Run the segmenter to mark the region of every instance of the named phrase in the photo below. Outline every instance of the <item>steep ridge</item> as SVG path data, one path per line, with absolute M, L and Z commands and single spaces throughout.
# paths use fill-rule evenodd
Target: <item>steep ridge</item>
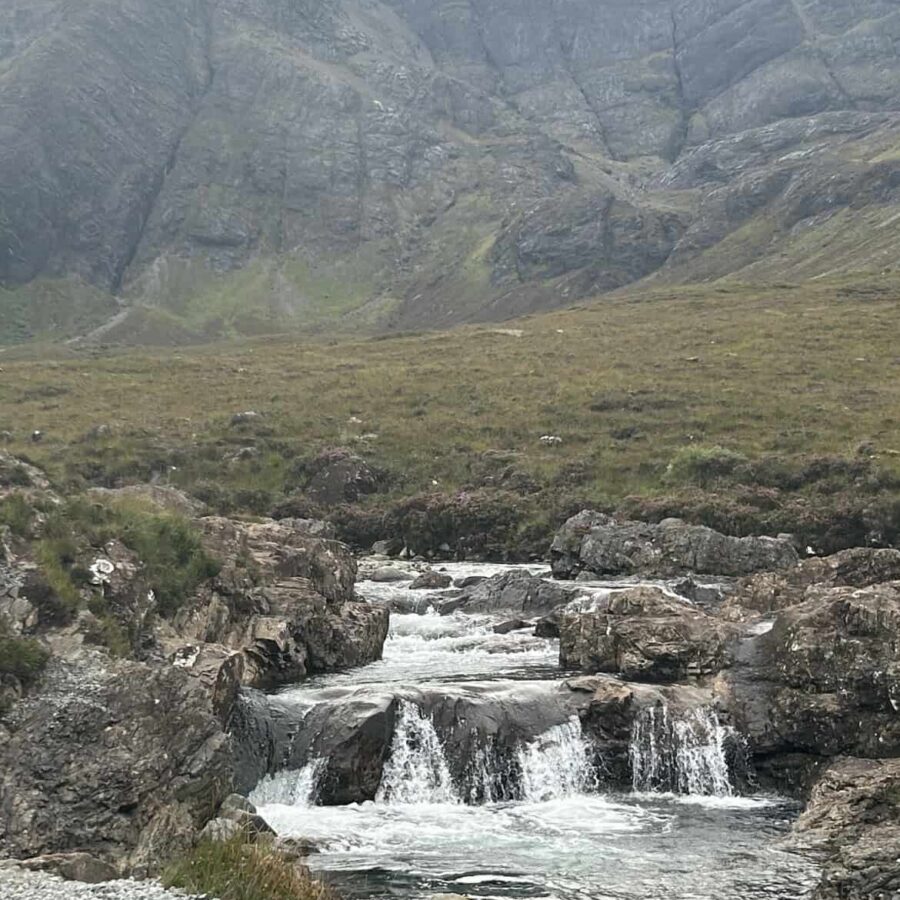
M 900 12 L 887 0 L 850 4 L 836 0 L 716 0 L 710 3 L 607 0 L 459 0 L 276 0 L 84 2 L 10 0 L 0 15 L 0 285 L 30 285 L 27 304 L 47 304 L 48 279 L 80 280 L 145 307 L 104 333 L 104 338 L 189 339 L 330 322 L 427 327 L 511 316 L 620 287 L 648 276 L 681 282 L 723 276 L 804 278 L 834 272 L 880 271 L 893 265 L 898 227 Z M 5 307 L 16 303 L 15 291 L 1 296 Z

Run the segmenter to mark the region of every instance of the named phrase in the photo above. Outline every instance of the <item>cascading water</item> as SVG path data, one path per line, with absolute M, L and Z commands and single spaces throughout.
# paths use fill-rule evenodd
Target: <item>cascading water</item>
M 384 767 L 381 781 L 376 797 L 377 803 L 412 804 L 444 804 L 460 802 L 455 790 L 442 743 L 430 718 L 416 705 L 407 701 L 400 701 L 389 758 Z
M 297 686 L 285 700 L 313 708 L 293 752 L 275 761 L 283 766 L 333 745 L 327 725 L 336 713 L 335 740 L 341 740 L 344 704 L 347 721 L 385 708 L 397 697 L 408 698 L 396 708 L 395 728 L 376 801 L 306 808 L 317 799 L 315 785 L 326 766 L 268 777 L 252 795 L 276 833 L 305 840 L 319 849 L 307 862 L 349 900 L 416 900 L 439 893 L 508 900 L 529 896 L 582 900 L 602 893 L 625 900 L 757 900 L 797 900 L 809 896 L 818 877 L 817 865 L 772 845 L 772 836 L 783 833 L 794 808 L 770 798 L 733 796 L 742 780 L 739 735 L 721 725 L 709 709 L 684 714 L 662 707 L 646 711 L 635 725 L 631 749 L 636 796 L 603 793 L 596 773 L 601 760 L 565 706 L 548 718 L 537 718 L 535 704 L 545 704 L 566 675 L 555 668 L 556 644 L 522 630 L 502 635 L 493 630 L 507 615 L 456 613 L 446 616 L 395 613 L 383 661 L 352 672 L 323 676 Z M 359 594 L 412 609 L 407 585 L 363 585 Z M 465 699 L 455 720 L 437 712 L 442 694 Z M 448 574 L 455 577 L 494 573 L 490 567 L 447 565 Z M 328 771 L 341 765 L 342 755 L 327 761 Z M 324 802 L 332 780 L 322 778 Z M 447 722 L 447 734 L 438 731 L 434 721 Z M 502 715 L 484 714 L 495 702 Z M 671 797 L 673 792 L 696 794 L 691 798 Z M 562 722 L 532 739 L 551 722 Z
M 263 806 L 276 804 L 291 806 L 310 806 L 314 804 L 320 781 L 326 767 L 326 760 L 316 759 L 300 770 L 286 770 L 264 777 L 249 796 L 251 802 L 258 806 Z
M 592 759 L 592 747 L 583 735 L 580 722 L 577 716 L 573 716 L 568 722 L 554 727 L 533 741 L 520 747 L 517 754 L 521 775 L 521 791 L 523 799 L 530 802 L 542 802 L 591 792 L 597 788 L 597 778 Z
M 633 790 L 637 792 L 668 792 L 726 797 L 735 794 L 728 759 L 729 744 L 737 744 L 740 740 L 732 728 L 721 725 L 714 711 L 707 708 L 697 708 L 681 714 L 671 714 L 666 705 L 644 709 L 634 722 L 629 752 L 632 769 Z

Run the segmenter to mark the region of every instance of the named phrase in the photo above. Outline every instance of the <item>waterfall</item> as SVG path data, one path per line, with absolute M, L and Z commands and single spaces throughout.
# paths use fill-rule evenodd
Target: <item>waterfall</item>
M 721 725 L 714 711 L 707 708 L 698 708 L 673 716 L 666 705 L 644 709 L 634 722 L 629 753 L 632 767 L 633 789 L 637 792 L 669 792 L 721 796 L 731 796 L 734 792 L 728 760 L 730 748 L 739 744 L 739 738 L 733 729 Z
M 326 766 L 326 760 L 316 759 L 300 770 L 284 770 L 271 775 L 266 775 L 257 785 L 249 796 L 250 801 L 258 807 L 277 804 L 292 806 L 312 806 L 315 802 L 320 780 Z
M 459 798 L 455 790 L 442 743 L 430 718 L 416 705 L 407 701 L 400 701 L 389 758 L 384 767 L 381 781 L 376 797 L 376 802 L 400 804 L 436 804 L 459 803 Z
M 521 791 L 523 799 L 529 802 L 539 802 L 586 793 L 597 787 L 596 775 L 592 761 L 591 744 L 583 737 L 580 720 L 575 715 L 566 723 L 553 727 L 533 741 L 520 747 L 517 754 L 521 775 Z

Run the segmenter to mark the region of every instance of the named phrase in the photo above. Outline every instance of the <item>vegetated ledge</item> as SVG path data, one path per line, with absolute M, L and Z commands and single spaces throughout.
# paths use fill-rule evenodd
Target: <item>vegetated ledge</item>
M 388 612 L 355 600 L 355 562 L 347 547 L 329 538 L 327 526 L 312 522 L 239 521 L 205 515 L 201 504 L 172 489 L 105 491 L 65 499 L 34 466 L 0 456 L 0 648 L 3 652 L 0 667 L 0 854 L 66 872 L 101 873 L 106 877 L 159 875 L 173 859 L 191 851 L 206 823 L 224 808 L 240 764 L 231 735 L 232 712 L 243 684 L 267 688 L 317 672 L 333 671 L 379 659 L 388 626 Z M 241 854 L 249 854 L 278 881 L 288 870 L 241 831 Z M 327 896 L 300 872 L 289 889 L 303 883 L 306 896 Z

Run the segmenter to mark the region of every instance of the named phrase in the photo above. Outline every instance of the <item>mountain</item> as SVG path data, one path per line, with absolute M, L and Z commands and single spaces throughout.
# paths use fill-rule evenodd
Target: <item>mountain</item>
M 0 341 L 82 331 L 105 321 L 97 336 L 159 343 L 323 325 L 423 328 L 494 319 L 560 306 L 644 280 L 668 284 L 732 278 L 766 283 L 889 270 L 900 262 L 900 13 L 896 0 L 78 0 L 4 0 L 0 19 Z

